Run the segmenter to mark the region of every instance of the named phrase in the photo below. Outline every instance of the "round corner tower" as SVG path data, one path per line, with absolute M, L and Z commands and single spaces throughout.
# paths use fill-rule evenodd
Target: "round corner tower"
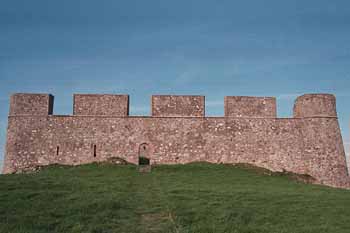
M 309 117 L 337 117 L 336 104 L 336 99 L 334 95 L 330 94 L 307 94 L 300 96 L 296 99 L 294 107 L 294 117 L 298 118 Z
M 331 94 L 305 94 L 296 99 L 294 107 L 294 117 L 300 119 L 303 138 L 303 156 L 306 162 L 307 169 L 306 173 L 321 181 L 321 184 L 331 185 L 338 187 L 348 187 L 349 183 L 349 179 L 345 156 L 344 147 L 336 111 L 336 97 Z

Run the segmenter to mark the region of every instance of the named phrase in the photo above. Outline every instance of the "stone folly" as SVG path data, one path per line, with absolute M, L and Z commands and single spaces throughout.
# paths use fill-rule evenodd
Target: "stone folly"
M 228 96 L 224 98 L 225 114 L 221 117 L 205 117 L 205 96 L 185 96 L 163 95 L 152 96 L 152 116 L 129 116 L 129 95 L 100 95 L 82 94 L 74 95 L 73 116 L 53 115 L 54 96 L 47 94 L 13 94 L 11 98 L 4 169 L 3 173 L 13 173 L 22 172 L 40 166 L 55 164 L 75 165 L 105 161 L 117 158 L 138 165 L 140 156 L 149 160 L 149 164 L 182 164 L 200 161 L 215 163 L 246 163 L 276 171 L 284 171 L 309 175 L 315 178 L 317 183 L 337 187 L 350 187 L 343 143 L 337 117 L 335 96 L 328 94 L 308 94 L 298 97 L 295 103 L 293 118 L 277 118 L 276 99 L 271 97 L 248 97 Z

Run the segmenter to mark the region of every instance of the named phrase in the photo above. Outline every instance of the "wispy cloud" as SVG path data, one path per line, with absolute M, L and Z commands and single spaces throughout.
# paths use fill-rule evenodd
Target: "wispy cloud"
M 185 85 L 190 83 L 196 79 L 197 76 L 198 78 L 198 72 L 195 70 L 187 70 L 183 72 L 175 78 L 174 83 L 177 85 Z
M 336 97 L 350 97 L 350 93 L 336 93 L 336 95 L 335 93 Z
M 9 98 L 5 97 L 0 97 L 0 108 L 6 108 L 7 110 L 7 106 L 5 106 L 9 104 Z
M 282 100 L 295 100 L 297 97 L 303 95 L 300 93 L 288 93 L 286 94 L 281 94 L 277 96 L 277 99 Z
M 210 107 L 214 107 L 223 106 L 224 104 L 224 100 L 215 100 L 211 101 L 206 101 L 206 106 Z
M 133 114 L 148 114 L 150 111 L 150 106 L 131 106 L 130 110 L 132 113 Z
M 348 159 L 350 159 L 350 142 L 345 141 L 344 143 L 345 153 Z
M 344 142 L 345 151 L 346 159 L 349 171 L 350 169 L 350 142 Z
M 345 155 L 347 163 L 348 169 L 350 169 L 350 144 L 349 139 L 343 139 L 343 142 L 345 151 Z

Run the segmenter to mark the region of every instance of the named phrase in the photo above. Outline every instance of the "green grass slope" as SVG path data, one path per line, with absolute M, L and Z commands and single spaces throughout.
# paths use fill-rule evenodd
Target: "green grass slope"
M 135 166 L 128 165 L 124 166 L 95 164 L 76 167 L 51 167 L 34 174 L 18 175 L 0 175 L 0 232 L 18 233 L 71 232 L 119 232 L 196 232 L 200 233 L 211 232 L 233 232 L 242 233 L 255 232 L 278 233 L 301 232 L 316 233 L 326 232 L 333 233 L 341 232 L 350 233 L 350 191 L 300 183 L 285 176 L 273 176 L 263 175 L 251 170 L 227 165 L 199 164 L 160 166 L 153 168 L 152 173 L 139 173 Z

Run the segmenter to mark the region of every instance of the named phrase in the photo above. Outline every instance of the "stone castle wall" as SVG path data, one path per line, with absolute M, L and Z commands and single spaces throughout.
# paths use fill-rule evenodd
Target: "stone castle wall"
M 333 95 L 317 95 L 300 96 L 296 102 L 294 118 L 276 118 L 276 106 L 274 98 L 225 97 L 225 117 L 205 117 L 204 97 L 196 96 L 153 96 L 152 101 L 152 117 L 135 117 L 125 115 L 128 104 L 125 97 L 103 99 L 104 95 L 96 96 L 92 104 L 86 105 L 81 98 L 79 105 L 90 106 L 99 105 L 99 97 L 106 108 L 115 107 L 116 111 L 104 108 L 90 112 L 88 107 L 82 108 L 87 114 L 68 116 L 40 115 L 9 115 L 9 121 L 4 173 L 20 172 L 40 165 L 59 164 L 71 164 L 75 165 L 107 160 L 114 157 L 122 158 L 137 165 L 141 146 L 147 145 L 148 156 L 152 164 L 171 164 L 204 161 L 215 163 L 248 163 L 275 171 L 286 171 L 313 176 L 320 183 L 337 187 L 348 187 L 349 181 L 344 149 L 337 117 L 334 113 L 335 107 L 329 107 L 336 102 Z M 304 110 L 303 104 L 322 102 L 313 112 L 314 104 Z M 28 94 L 28 101 L 33 98 Z M 34 106 L 36 101 L 30 101 Z M 119 109 L 124 109 L 121 115 Z

